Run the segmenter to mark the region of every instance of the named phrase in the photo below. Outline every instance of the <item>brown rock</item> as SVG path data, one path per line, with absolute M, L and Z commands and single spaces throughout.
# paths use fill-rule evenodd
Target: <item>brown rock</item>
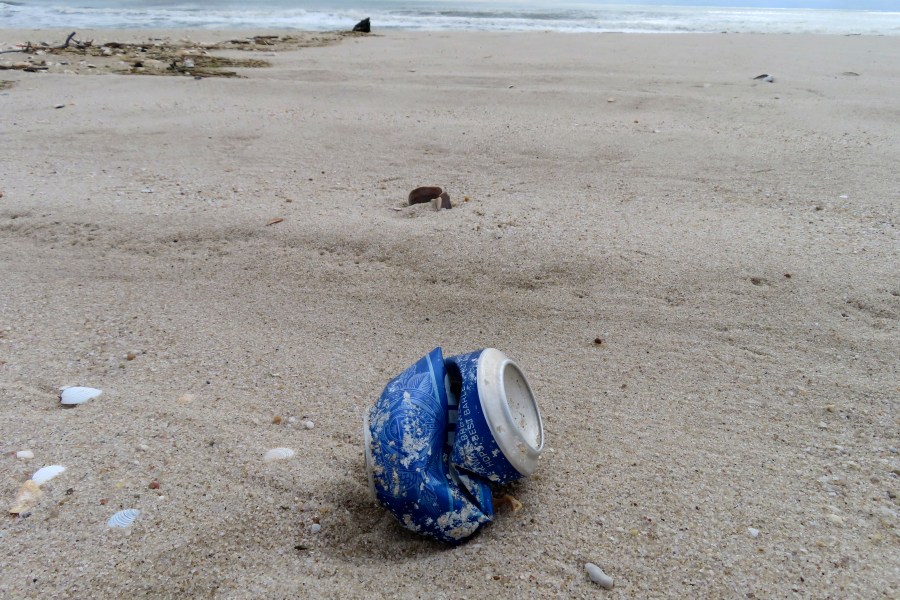
M 409 205 L 424 203 L 430 202 L 436 198 L 439 198 L 442 193 L 442 189 L 439 187 L 420 187 L 411 191 L 408 198 Z

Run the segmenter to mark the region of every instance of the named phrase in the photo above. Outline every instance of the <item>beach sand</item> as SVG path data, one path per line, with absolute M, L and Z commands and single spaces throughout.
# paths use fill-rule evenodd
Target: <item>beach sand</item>
M 0 134 L 0 497 L 11 505 L 18 489 L 39 466 L 65 465 L 26 518 L 4 514 L 0 528 L 0 596 L 8 597 L 408 598 L 884 598 L 900 596 L 900 412 L 900 277 L 897 224 L 900 219 L 900 37 L 385 32 L 322 46 L 264 53 L 270 68 L 239 69 L 240 79 L 116 75 L 72 63 L 74 74 L 1 71 Z M 437 345 L 448 355 L 484 347 L 501 348 L 526 372 L 543 414 L 547 444 L 536 476 L 504 488 L 524 504 L 517 513 L 505 508 L 469 543 L 450 548 L 406 531 L 368 498 L 360 420 L 388 380 Z M 410 189 L 442 185 L 455 203 L 449 212 L 405 204 Z M 58 390 L 68 384 L 98 387 L 104 395 L 70 410 L 59 406 Z M 0 32 L 0 43 L 62 42 L 68 32 Z M 609 593 L 587 580 L 584 562 L 595 562 L 616 581 Z M 109 516 L 128 507 L 142 512 L 127 530 L 106 528 Z M 230 39 L 236 32 L 162 32 L 173 39 Z M 80 33 L 96 40 L 147 39 L 151 32 Z M 275 446 L 295 449 L 292 459 L 264 464 L 263 454 Z

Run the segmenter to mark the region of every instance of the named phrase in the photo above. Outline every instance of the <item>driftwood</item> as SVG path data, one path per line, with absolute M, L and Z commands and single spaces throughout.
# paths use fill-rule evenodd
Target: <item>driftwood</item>
M 64 43 L 59 46 L 50 46 L 45 43 L 34 45 L 29 41 L 24 44 L 21 48 L 9 50 L 0 51 L 0 54 L 11 53 L 27 53 L 31 54 L 41 50 L 57 50 L 68 49 L 73 41 L 76 49 L 84 49 L 92 46 L 93 40 L 84 41 L 84 42 L 74 39 L 76 32 L 72 31 L 67 37 Z

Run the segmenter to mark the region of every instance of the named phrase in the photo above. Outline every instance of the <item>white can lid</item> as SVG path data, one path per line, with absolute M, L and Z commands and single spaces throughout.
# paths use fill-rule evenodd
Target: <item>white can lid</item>
M 482 411 L 496 443 L 512 466 L 526 477 L 535 471 L 544 443 L 542 419 L 532 391 L 521 369 L 501 351 L 488 347 L 480 355 L 477 368 L 478 378 L 477 385 Z

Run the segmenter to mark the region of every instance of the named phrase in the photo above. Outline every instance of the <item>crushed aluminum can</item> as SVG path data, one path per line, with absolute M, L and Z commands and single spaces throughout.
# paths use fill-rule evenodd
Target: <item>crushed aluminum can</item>
M 533 394 L 521 369 L 501 351 L 493 347 L 446 359 L 446 366 L 452 395 L 458 395 L 459 410 L 451 461 L 458 470 L 481 476 L 495 483 L 507 483 L 532 474 L 536 468 L 544 444 L 542 419 Z
M 445 359 L 439 347 L 389 382 L 376 403 L 364 417 L 364 437 L 366 468 L 372 496 L 409 529 L 449 543 L 460 543 L 493 519 L 493 507 L 489 482 L 505 483 L 533 473 L 543 446 L 543 425 L 534 397 L 522 371 L 504 353 L 491 348 Z
M 449 404 L 446 372 L 441 349 L 437 348 L 388 383 L 379 399 L 364 418 L 363 432 L 365 440 L 366 464 L 370 487 L 375 497 L 404 527 L 449 543 L 457 543 L 471 536 L 483 525 L 491 521 L 493 510 L 489 485 L 477 477 L 459 473 L 450 465 L 448 437 Z

